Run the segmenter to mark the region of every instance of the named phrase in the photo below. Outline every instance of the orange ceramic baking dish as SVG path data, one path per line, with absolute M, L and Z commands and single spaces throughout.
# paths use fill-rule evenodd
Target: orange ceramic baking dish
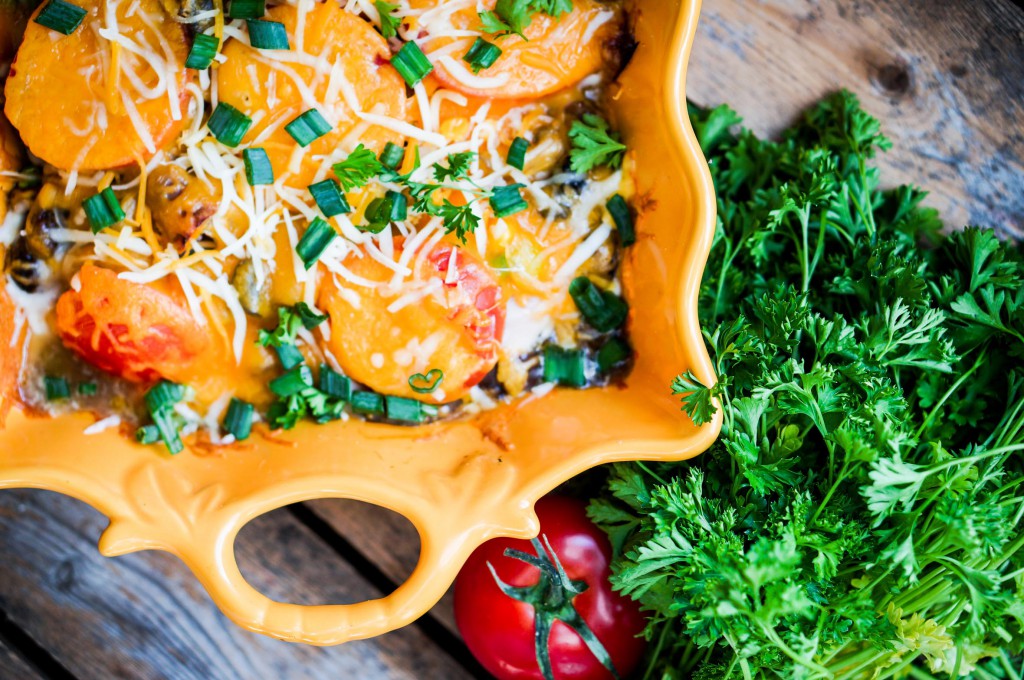
M 188 452 L 174 458 L 137 445 L 115 431 L 84 437 L 90 418 L 84 414 L 44 420 L 12 409 L 0 434 L 0 488 L 28 487 L 60 491 L 90 504 L 111 518 L 98 546 L 106 557 L 154 548 L 175 554 L 189 566 L 225 614 L 246 629 L 291 641 L 327 646 L 378 635 L 413 622 L 440 600 L 469 554 L 482 542 L 498 536 L 530 538 L 539 532 L 533 503 L 562 482 L 595 465 L 624 460 L 680 460 L 698 455 L 712 443 L 722 426 L 719 419 L 698 429 L 681 411 L 669 388 L 672 377 L 687 368 L 708 385 L 716 379 L 702 340 L 697 312 L 698 288 L 714 231 L 715 205 L 710 175 L 686 115 L 685 72 L 699 12 L 699 0 L 634 0 L 630 11 L 639 48 L 616 88 L 613 114 L 629 145 L 636 152 L 639 205 L 638 239 L 623 267 L 624 286 L 633 311 L 630 330 L 637 363 L 623 386 L 581 391 L 561 389 L 464 420 L 411 428 L 351 420 L 324 426 L 302 425 L 279 442 L 258 439 L 206 458 Z M 377 504 L 407 516 L 419 531 L 422 546 L 419 564 L 407 582 L 386 598 L 349 605 L 303 606 L 272 601 L 251 587 L 238 571 L 233 548 L 238 531 L 253 518 L 285 505 L 316 498 L 347 498 Z

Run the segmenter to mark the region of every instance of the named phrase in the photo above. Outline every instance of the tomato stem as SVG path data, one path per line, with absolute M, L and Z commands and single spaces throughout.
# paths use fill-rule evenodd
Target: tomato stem
M 491 562 L 487 564 L 498 586 L 505 595 L 532 606 L 535 612 L 535 644 L 538 666 L 546 680 L 554 680 L 549 647 L 551 629 L 554 621 L 560 621 L 576 632 L 595 656 L 616 680 L 620 677 L 614 666 L 611 656 L 575 607 L 573 601 L 576 596 L 586 591 L 589 586 L 585 581 L 570 579 L 546 536 L 542 535 L 541 539 L 533 539 L 531 543 L 536 551 L 535 555 L 509 548 L 505 550 L 504 555 L 524 562 L 540 570 L 540 577 L 536 585 L 521 587 L 512 586 L 501 580 Z

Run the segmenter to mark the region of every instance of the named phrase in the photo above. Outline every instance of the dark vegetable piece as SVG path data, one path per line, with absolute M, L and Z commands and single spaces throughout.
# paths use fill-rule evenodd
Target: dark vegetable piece
M 185 63 L 186 68 L 197 70 L 204 70 L 210 67 L 219 49 L 220 42 L 215 36 L 200 33 L 195 36 L 193 44 Z
M 327 365 L 320 366 L 320 380 L 319 389 L 324 393 L 334 398 L 349 401 L 352 397 L 352 381 L 347 377 L 342 375 L 335 371 Z
M 225 102 L 220 102 L 211 115 L 207 124 L 210 131 L 217 140 L 229 147 L 234 147 L 239 144 L 252 125 L 252 121 L 249 117 Z
M 298 366 L 304 362 L 304 357 L 294 344 L 281 344 L 274 348 L 282 365 L 286 370 L 290 370 Z
M 569 287 L 570 294 L 584 319 L 596 330 L 603 333 L 612 331 L 622 326 L 628 317 L 629 307 L 622 298 L 610 292 L 600 290 L 588 277 L 582 276 L 573 280 Z
M 396 170 L 403 162 L 405 155 L 405 148 L 392 142 L 387 142 L 385 147 L 379 157 L 380 163 L 386 168 L 392 170 Z
M 320 218 L 316 218 L 309 226 L 296 247 L 297 252 L 307 270 L 313 267 L 328 247 L 338 235 L 335 231 L 327 222 Z
M 266 12 L 266 0 L 230 0 L 228 8 L 228 14 L 231 19 L 257 19 L 263 17 Z
M 489 68 L 494 65 L 502 53 L 502 50 L 496 45 L 478 37 L 469 50 L 462 59 L 467 62 L 474 73 L 478 73 L 482 70 Z
M 335 181 L 328 179 L 309 186 L 308 189 L 321 212 L 328 218 L 334 217 L 338 215 L 351 213 L 352 209 L 342 191 Z
M 274 174 L 270 159 L 264 148 L 250 148 L 243 150 L 243 160 L 247 182 L 250 186 L 271 185 L 274 183 Z
M 272 392 L 280 397 L 289 397 L 297 394 L 309 387 L 313 387 L 313 378 L 312 373 L 309 367 L 304 365 L 300 365 L 288 371 L 288 372 L 272 381 L 269 386 Z
M 309 109 L 297 117 L 285 126 L 286 131 L 299 145 L 304 147 L 308 146 L 316 140 L 330 132 L 333 128 L 317 109 Z
M 495 216 L 499 218 L 507 217 L 522 211 L 528 209 L 529 205 L 520 193 L 524 185 L 518 184 L 509 185 L 496 187 L 493 191 L 489 201 L 490 205 Z
M 612 217 L 617 229 L 619 235 L 620 243 L 624 248 L 633 245 L 636 240 L 635 228 L 629 205 L 621 195 L 615 194 L 606 204 L 607 209 Z
M 618 338 L 612 338 L 602 346 L 598 352 L 596 357 L 599 371 L 603 374 L 607 374 L 611 373 L 613 369 L 626 363 L 632 357 L 632 350 L 626 342 Z
M 525 157 L 530 144 L 524 137 L 516 137 L 511 144 L 507 155 L 506 162 L 511 166 L 521 171 L 525 169 Z
M 562 386 L 580 388 L 586 386 L 585 365 L 584 351 L 576 349 L 567 349 L 554 345 L 549 345 L 544 348 L 543 372 L 545 382 L 552 382 Z
M 47 401 L 55 401 L 66 400 L 70 398 L 70 388 L 67 380 L 63 377 L 49 376 L 44 376 L 44 383 Z
M 350 403 L 354 412 L 363 415 L 383 415 L 385 411 L 383 396 L 372 392 L 362 391 L 352 392 Z
M 268 50 L 289 50 L 290 46 L 285 25 L 280 22 L 258 19 L 250 19 L 246 21 L 249 33 L 250 43 L 254 48 Z
M 255 410 L 253 405 L 233 397 L 230 403 L 225 417 L 224 426 L 225 430 L 234 436 L 237 441 L 245 441 L 250 437 Z
M 409 423 L 420 424 L 436 416 L 438 412 L 436 407 L 411 399 L 389 395 L 385 397 L 385 408 L 388 419 Z
M 70 35 L 77 30 L 88 13 L 88 11 L 64 0 L 49 0 L 36 17 L 35 22 L 45 27 L 65 35 Z

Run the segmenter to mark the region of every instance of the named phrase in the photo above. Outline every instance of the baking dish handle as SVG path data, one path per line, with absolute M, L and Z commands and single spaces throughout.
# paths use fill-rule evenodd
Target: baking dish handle
M 193 527 L 188 540 L 160 545 L 139 541 L 137 532 L 114 521 L 100 540 L 100 550 L 104 555 L 113 556 L 144 549 L 162 549 L 176 554 L 191 569 L 224 614 L 244 628 L 279 639 L 321 646 L 335 645 L 379 635 L 408 625 L 423 615 L 440 600 L 473 550 L 491 536 L 493 532 L 474 524 L 480 518 L 473 513 L 464 513 L 461 518 L 450 512 L 437 513 L 435 508 L 427 523 L 415 513 L 405 512 L 419 533 L 421 541 L 420 557 L 415 569 L 408 579 L 389 595 L 378 599 L 343 605 L 300 605 L 274 601 L 251 586 L 239 570 L 234 549 L 235 538 L 246 521 L 205 522 Z M 525 523 L 511 533 L 525 537 L 538 530 L 535 514 L 528 511 Z

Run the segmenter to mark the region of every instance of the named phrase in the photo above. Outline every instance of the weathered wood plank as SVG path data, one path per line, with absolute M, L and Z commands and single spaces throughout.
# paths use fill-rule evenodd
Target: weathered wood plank
M 243 631 L 222 616 L 186 568 L 173 557 L 160 553 L 141 553 L 111 560 L 98 555 L 94 542 L 107 522 L 100 514 L 75 501 L 47 492 L 8 491 L 0 493 L 0 606 L 12 620 L 72 673 L 81 678 L 163 678 L 208 680 L 212 678 L 316 678 L 359 677 L 415 678 L 430 677 L 461 678 L 467 674 L 413 627 L 374 640 L 325 649 L 287 644 Z M 379 595 L 365 581 L 301 525 L 281 511 L 259 519 L 244 530 L 236 548 L 239 561 L 253 585 L 274 597 L 302 593 L 294 599 L 307 603 L 344 603 Z M 290 587 L 300 578 L 302 587 Z
M 379 568 L 392 582 L 401 583 L 411 574 L 419 558 L 420 543 L 418 533 L 409 521 L 397 514 L 374 505 L 341 499 L 310 501 L 305 504 Z M 457 636 L 451 590 L 446 595 L 430 613 L 434 617 Z
M 23 680 L 36 680 L 44 677 L 27 663 L 17 652 L 6 644 L 3 639 L 0 639 L 0 678 L 5 678 Z
M 975 223 L 996 227 L 1005 235 L 1024 237 L 1024 13 L 1006 0 L 975 2 L 936 2 L 929 0 L 706 0 L 691 63 L 687 94 L 701 105 L 731 104 L 754 130 L 762 134 L 777 132 L 806 107 L 828 92 L 845 86 L 859 94 L 867 111 L 879 117 L 896 147 L 881 160 L 886 184 L 913 182 L 931 191 L 930 204 L 940 208 L 949 228 Z

